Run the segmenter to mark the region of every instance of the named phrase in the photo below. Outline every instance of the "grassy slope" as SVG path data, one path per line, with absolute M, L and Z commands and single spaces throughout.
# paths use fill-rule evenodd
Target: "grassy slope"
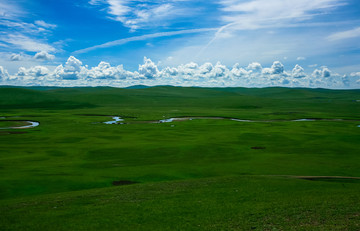
M 309 181 L 275 177 L 218 177 L 205 179 L 156 183 L 150 183 L 119 187 L 85 190 L 76 192 L 46 195 L 25 199 L 12 200 L 4 203 L 0 202 L 0 221 L 4 229 L 35 230 L 249 230 L 253 229 L 262 230 L 359 230 L 360 226 L 359 221 L 360 208 L 358 204 L 360 183 L 341 183 Z
M 359 223 L 358 195 L 360 182 L 344 180 L 327 182 L 275 177 L 262 177 L 258 175 L 321 175 L 360 176 L 358 143 L 360 139 L 358 121 L 329 122 L 325 121 L 305 122 L 242 123 L 226 120 L 198 120 L 160 124 L 139 124 L 117 125 L 92 124 L 96 122 L 107 121 L 109 117 L 84 115 L 118 115 L 138 120 L 158 119 L 179 116 L 219 116 L 258 120 L 314 118 L 335 118 L 359 120 L 360 104 L 354 100 L 360 99 L 360 90 L 342 91 L 276 88 L 260 89 L 229 88 L 221 89 L 156 87 L 143 89 L 84 88 L 38 90 L 38 89 L 0 88 L 0 116 L 24 116 L 20 119 L 40 121 L 41 126 L 29 130 L 24 134 L 0 133 L 0 190 L 2 217 L 1 224 L 8 228 L 23 229 L 27 226 L 37 229 L 48 229 L 53 223 L 57 229 L 97 229 L 101 226 L 145 229 L 171 229 L 196 229 L 197 222 L 205 229 L 247 229 L 254 227 L 265 229 L 293 227 L 305 230 L 310 226 L 324 229 L 333 228 L 354 230 Z M 130 180 L 142 183 L 114 188 L 110 183 L 115 180 Z M 23 219 L 19 222 L 13 222 L 20 214 Z M 254 146 L 267 149 L 254 150 Z M 233 190 L 240 190 L 240 196 Z M 60 206 L 62 210 L 51 209 Z M 62 223 L 65 218 L 71 222 Z

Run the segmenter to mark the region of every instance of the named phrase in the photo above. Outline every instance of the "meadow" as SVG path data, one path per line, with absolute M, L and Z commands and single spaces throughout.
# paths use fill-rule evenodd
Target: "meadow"
M 0 129 L 0 148 L 0 225 L 2 230 L 360 230 L 360 222 L 360 90 L 293 89 L 285 88 L 189 88 L 162 86 L 149 88 L 138 86 L 127 89 L 105 87 L 89 88 L 64 88 L 36 87 L 30 88 L 0 87 Z M 226 119 L 197 119 L 167 123 L 147 123 L 175 117 L 221 117 Z M 24 125 L 28 120 L 41 123 L 37 127 L 25 129 L 14 129 L 8 128 Z M 123 118 L 122 124 L 103 124 L 115 116 Z M 227 118 L 254 121 L 250 122 L 233 121 Z M 292 121 L 300 119 L 310 119 L 310 121 Z

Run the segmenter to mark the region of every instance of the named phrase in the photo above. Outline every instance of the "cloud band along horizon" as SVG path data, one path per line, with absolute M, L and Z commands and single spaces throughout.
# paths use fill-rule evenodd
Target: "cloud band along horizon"
M 159 68 L 151 59 L 144 57 L 144 63 L 139 66 L 137 71 L 133 71 L 125 70 L 123 65 L 113 66 L 106 62 L 101 61 L 98 66 L 90 68 L 72 55 L 64 65 L 60 64 L 53 71 L 44 66 L 36 66 L 28 68 L 21 67 L 16 74 L 10 75 L 4 67 L 0 66 L 0 84 L 5 85 L 34 86 L 61 86 L 65 87 L 82 86 L 102 86 L 125 87 L 136 85 L 147 85 L 151 86 L 160 85 L 187 86 L 212 87 L 269 87 L 273 86 L 294 87 L 327 88 L 341 89 L 356 88 L 360 87 L 360 72 L 356 72 L 345 75 L 340 75 L 330 70 L 326 67 L 317 68 L 310 74 L 306 73 L 303 67 L 296 65 L 290 70 L 286 70 L 284 66 L 280 61 L 276 61 L 269 67 L 264 67 L 259 63 L 255 62 L 251 63 L 246 67 L 242 67 L 237 63 L 230 68 L 218 62 L 214 65 L 211 63 L 207 62 L 200 65 L 194 62 L 189 63 L 175 67 L 169 67 Z

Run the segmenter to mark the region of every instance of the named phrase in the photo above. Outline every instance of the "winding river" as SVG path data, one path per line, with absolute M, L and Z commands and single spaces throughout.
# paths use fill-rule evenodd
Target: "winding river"
M 11 122 L 24 122 L 28 124 L 21 126 L 4 127 L 0 127 L 0 129 L 25 129 L 32 128 L 36 127 L 40 125 L 40 123 L 35 121 L 30 121 L 14 120 L 2 120 L 2 121 Z M 1 122 L 1 119 L 0 121 Z
M 124 120 L 120 118 L 122 117 L 112 117 L 113 121 L 109 121 L 105 122 L 102 123 L 109 124 L 116 124 L 121 121 L 122 121 Z
M 202 119 L 221 120 L 228 120 L 240 122 L 246 122 L 251 123 L 258 122 L 256 123 L 284 122 L 300 122 L 323 121 L 360 121 L 358 120 L 354 120 L 332 119 L 306 119 L 284 120 L 249 120 L 233 118 L 221 117 L 177 117 L 166 119 L 159 120 L 141 121 L 134 121 L 122 122 L 125 120 L 118 116 L 113 116 L 112 119 L 114 120 L 104 122 L 102 123 L 110 125 L 115 124 L 131 124 L 154 123 L 171 123 L 177 121 L 185 121 Z M 4 127 L 0 127 L 0 129 L 25 129 L 32 128 L 36 127 L 40 125 L 40 123 L 36 121 L 9 120 L 0 120 L 1 123 L 1 121 L 12 122 L 24 122 L 28 124 L 22 126 Z M 0 117 L 1 119 L 5 119 L 7 117 Z M 357 125 L 357 127 L 360 127 L 360 125 Z
M 324 121 L 360 121 L 358 120 L 354 120 L 332 119 L 324 119 L 306 118 L 302 119 L 286 120 L 249 120 L 233 118 L 221 117 L 177 117 L 166 119 L 157 120 L 139 121 L 133 121 L 117 123 L 124 120 L 120 118 L 122 117 L 112 117 L 113 121 L 102 122 L 108 124 L 131 124 L 152 123 L 171 123 L 177 121 L 185 121 L 201 119 L 222 120 L 228 120 L 240 122 L 244 122 L 255 123 L 253 122 L 261 123 L 282 122 L 303 122 Z M 360 128 L 360 125 L 356 126 Z

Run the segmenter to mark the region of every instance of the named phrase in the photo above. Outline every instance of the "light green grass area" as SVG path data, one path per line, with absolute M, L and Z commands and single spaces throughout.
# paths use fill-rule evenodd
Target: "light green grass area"
M 283 88 L 249 89 L 241 88 L 194 88 L 160 87 L 137 89 L 91 88 L 4 88 L 0 89 L 0 128 L 17 124 L 16 120 L 40 122 L 40 126 L 28 129 L 0 129 L 0 225 L 5 230 L 256 230 L 360 230 L 360 179 L 334 178 L 318 178 L 304 179 L 295 176 L 331 176 L 360 177 L 360 103 L 356 101 L 360 96 L 360 90 L 289 89 Z M 263 122 L 240 122 L 227 119 L 198 119 L 168 123 L 141 123 L 137 122 L 184 116 L 236 118 Z M 111 116 L 121 116 L 126 124 L 107 125 L 101 122 L 112 120 Z M 136 184 L 114 186 L 113 181 L 130 181 Z M 294 122 L 295 119 L 321 119 L 313 121 Z

